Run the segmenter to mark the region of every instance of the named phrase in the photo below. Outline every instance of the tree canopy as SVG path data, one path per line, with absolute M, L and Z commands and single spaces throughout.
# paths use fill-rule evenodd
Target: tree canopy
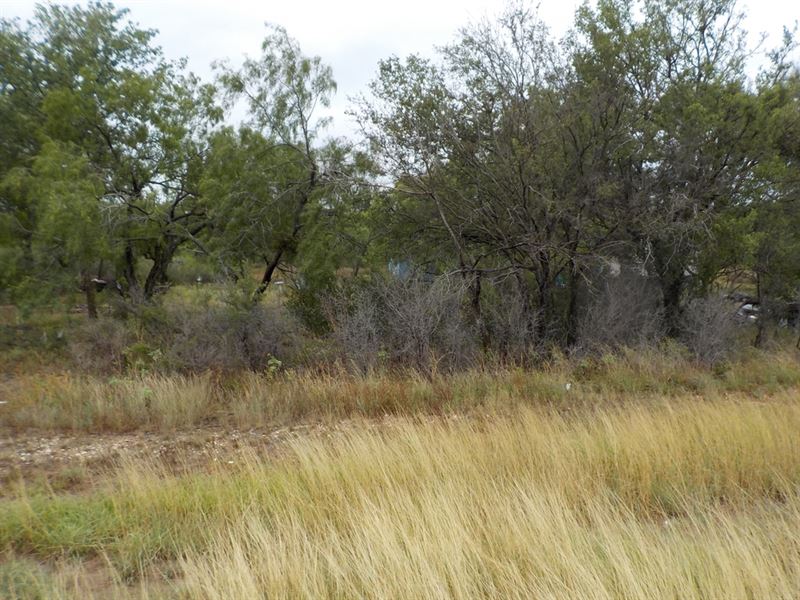
M 296 308 L 322 332 L 329 321 L 321 301 L 347 278 L 356 279 L 403 264 L 425 277 L 456 275 L 466 291 L 463 310 L 487 348 L 498 303 L 511 297 L 519 305 L 520 329 L 532 339 L 569 347 L 577 342 L 583 316 L 620 264 L 656 290 L 667 333 L 679 336 L 685 309 L 693 299 L 745 281 L 763 308 L 796 302 L 800 275 L 797 201 L 800 182 L 800 88 L 794 39 L 789 31 L 755 74 L 740 11 L 734 0 L 601 0 L 578 8 L 572 29 L 562 40 L 555 39 L 532 7 L 511 3 L 500 17 L 467 26 L 433 57 L 391 57 L 380 62 L 375 80 L 351 108 L 363 136 L 340 141 L 326 136 L 327 119 L 320 114 L 336 90 L 333 71 L 320 57 L 308 56 L 283 27 L 269 25 L 259 55 L 236 65 L 217 63 L 215 82 L 203 82 L 187 71 L 185 61 L 168 60 L 155 42 L 156 32 L 135 25 L 127 11 L 100 1 L 81 6 L 39 5 L 30 22 L 0 21 L 0 280 L 6 300 L 46 299 L 72 288 L 84 292 L 90 316 L 97 315 L 94 282 L 115 280 L 114 289 L 130 302 L 152 302 L 169 284 L 170 265 L 182 252 L 201 256 L 222 279 L 247 282 L 258 267 L 251 298 L 256 303 L 280 271 L 291 278 Z

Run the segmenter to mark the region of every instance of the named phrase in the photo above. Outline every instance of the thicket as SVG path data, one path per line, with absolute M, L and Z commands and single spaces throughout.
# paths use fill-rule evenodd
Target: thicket
M 99 1 L 82 6 L 39 5 L 31 22 L 2 19 L 0 29 L 0 299 L 18 306 L 20 319 L 77 300 L 91 322 L 56 339 L 87 370 L 272 370 L 285 366 L 340 366 L 364 373 L 383 368 L 452 371 L 490 364 L 535 364 L 557 353 L 584 355 L 680 340 L 701 363 L 719 364 L 743 342 L 761 345 L 797 324 L 800 277 L 800 77 L 792 32 L 753 69 L 740 11 L 733 0 L 654 2 L 602 0 L 579 8 L 569 34 L 557 41 L 528 6 L 512 4 L 498 19 L 469 25 L 431 59 L 414 56 L 382 60 L 372 84 L 351 106 L 362 135 L 354 140 L 325 138 L 326 120 L 317 114 L 336 90 L 332 71 L 319 57 L 308 57 L 282 27 L 269 26 L 260 55 L 238 66 L 218 63 L 214 82 L 202 82 L 155 45 L 155 31 L 140 29 L 123 10 Z M 175 302 L 177 288 L 212 290 L 203 302 Z M 225 119 L 235 105 L 247 112 L 236 128 Z

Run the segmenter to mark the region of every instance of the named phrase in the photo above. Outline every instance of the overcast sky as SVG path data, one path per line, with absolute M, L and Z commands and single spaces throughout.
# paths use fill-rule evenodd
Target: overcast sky
M 460 26 L 499 13 L 506 4 L 505 0 L 408 0 L 384 2 L 363 0 L 118 0 L 115 4 L 129 8 L 131 18 L 142 26 L 159 30 L 158 42 L 170 58 L 187 57 L 191 70 L 209 80 L 212 76 L 210 64 L 213 60 L 228 58 L 236 65 L 245 54 L 258 56 L 266 22 L 281 24 L 299 41 L 304 53 L 320 55 L 333 69 L 339 89 L 330 112 L 335 120 L 330 133 L 343 136 L 354 129 L 345 114 L 349 96 L 362 92 L 375 73 L 378 60 L 394 54 L 401 56 L 414 52 L 429 54 L 434 46 L 450 42 Z M 749 0 L 740 4 L 748 14 L 747 28 L 756 39 L 758 32 L 766 32 L 776 44 L 784 25 L 790 26 L 800 18 L 800 0 Z M 567 30 L 580 0 L 541 0 L 539 14 L 559 37 Z M 0 16 L 30 18 L 36 2 L 20 0 L 0 0 Z

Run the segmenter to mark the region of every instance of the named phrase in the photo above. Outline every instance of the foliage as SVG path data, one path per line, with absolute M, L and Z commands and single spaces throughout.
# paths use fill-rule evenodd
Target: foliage
M 7 237 L 0 242 L 22 248 L 16 273 L 52 280 L 52 265 L 38 261 L 33 248 L 37 229 L 52 230 L 54 219 L 74 229 L 75 240 L 81 242 L 81 268 L 99 270 L 108 253 L 127 294 L 149 297 L 165 282 L 165 271 L 179 245 L 192 241 L 206 225 L 196 186 L 202 161 L 203 133 L 220 115 L 211 103 L 211 89 L 183 71 L 184 62 L 168 62 L 152 42 L 155 32 L 138 28 L 127 20 L 127 12 L 104 3 L 90 3 L 87 7 L 39 6 L 25 29 L 14 21 L 2 21 L 3 48 L 10 58 L 2 74 L 3 129 L 20 132 L 5 145 L 6 159 L 2 166 L 0 199 Z M 152 261 L 144 282 L 139 281 L 135 268 L 139 255 Z M 71 189 L 69 199 L 54 206 L 54 194 L 47 189 Z M 37 185 L 23 185 L 28 175 Z
M 786 158 L 776 159 L 781 137 L 771 123 L 784 111 L 796 116 L 796 103 L 789 101 L 791 38 L 772 57 L 776 61 L 757 78 L 777 87 L 756 87 L 744 74 L 748 52 L 736 4 L 725 1 L 643 3 L 608 0 L 578 10 L 574 28 L 563 45 L 556 45 L 533 11 L 514 5 L 494 23 L 484 22 L 462 30 L 457 42 L 441 50 L 439 61 L 414 57 L 386 59 L 357 113 L 386 174 L 394 180 L 397 197 L 387 205 L 387 219 L 402 223 L 414 257 L 424 255 L 459 271 L 477 298 L 483 279 L 494 283 L 514 277 L 527 300 L 527 313 L 537 313 L 537 337 L 569 347 L 577 341 L 581 285 L 599 260 L 638 264 L 659 286 L 667 333 L 678 335 L 684 306 L 723 271 L 714 234 L 728 232 L 737 215 L 754 211 L 767 215 L 764 196 L 789 197 L 780 169 L 796 170 Z M 724 250 L 736 256 L 737 241 Z M 777 276 L 790 287 L 796 287 L 784 274 Z M 484 320 L 474 301 L 476 322 Z M 791 237 L 787 223 L 782 235 Z
M 5 19 L 0 24 L 0 173 L 0 296 L 29 314 L 35 305 L 71 304 L 79 290 L 85 296 L 79 309 L 94 318 L 109 312 L 132 318 L 135 337 L 180 330 L 186 351 L 204 332 L 190 331 L 230 319 L 232 331 L 264 320 L 252 313 L 279 276 L 288 292 L 279 298 L 322 346 L 338 335 L 328 303 L 343 288 L 383 277 L 391 264 L 441 282 L 458 280 L 458 300 L 447 304 L 454 320 L 446 344 L 431 326 L 409 354 L 405 338 L 385 325 L 367 326 L 360 348 L 380 346 L 399 364 L 422 366 L 444 360 L 452 366 L 495 357 L 525 365 L 553 354 L 654 343 L 664 336 L 685 340 L 699 306 L 735 289 L 745 289 L 760 310 L 753 342 L 761 346 L 773 329 L 797 322 L 800 275 L 798 224 L 800 86 L 791 31 L 752 77 L 742 15 L 733 0 L 670 1 L 602 0 L 580 7 L 566 38 L 557 42 L 532 8 L 514 3 L 495 19 L 470 24 L 432 57 L 392 57 L 380 62 L 376 78 L 352 109 L 364 135 L 358 141 L 325 138 L 328 119 L 322 114 L 337 89 L 331 68 L 320 57 L 307 55 L 285 29 L 269 24 L 260 53 L 236 66 L 219 62 L 215 84 L 203 83 L 156 46 L 156 32 L 136 26 L 126 11 L 100 1 L 81 6 L 41 5 L 28 23 Z M 209 306 L 208 323 L 158 309 L 169 285 L 196 283 L 197 278 L 252 292 L 239 317 Z M 642 293 L 632 292 L 598 266 L 616 264 L 641 274 Z M 389 285 L 376 292 L 376 314 L 386 311 Z M 437 304 L 413 309 L 437 320 Z M 196 357 L 185 363 L 210 366 L 220 362 Z M 245 113 L 237 127 L 228 124 L 235 110 Z M 165 351 L 164 360 L 178 365 L 177 351 Z M 423 298 L 439 283 L 411 293 Z M 362 322 L 371 309 L 352 309 Z M 403 335 L 421 337 L 408 322 Z

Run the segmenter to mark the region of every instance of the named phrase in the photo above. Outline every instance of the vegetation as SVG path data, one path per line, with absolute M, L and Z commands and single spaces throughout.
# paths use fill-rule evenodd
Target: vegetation
M 558 399 L 554 372 L 542 381 L 526 373 L 478 375 L 437 383 L 398 379 L 390 381 L 307 381 L 289 398 L 293 406 L 302 394 L 346 402 L 354 392 L 413 410 L 413 415 L 323 427 L 319 432 L 288 437 L 269 459 L 247 448 L 225 460 L 179 476 L 159 461 L 125 462 L 117 473 L 97 479 L 91 491 L 76 495 L 20 483 L 10 485 L 0 513 L 0 540 L 7 551 L 2 580 L 7 597 L 53 597 L 74 595 L 214 598 L 359 596 L 364 597 L 484 597 L 546 594 L 555 597 L 792 597 L 800 554 L 796 543 L 798 463 L 798 368 L 786 365 L 764 380 L 760 368 L 739 369 L 739 380 L 722 383 L 707 372 L 693 375 L 706 383 L 704 400 L 669 379 L 678 369 L 667 363 L 644 378 L 654 389 L 639 394 L 632 366 L 614 363 L 598 369 Z M 422 417 L 426 403 L 454 389 L 446 419 Z M 174 381 L 187 394 L 203 394 L 198 388 Z M 469 418 L 458 418 L 454 407 L 471 407 Z M 289 382 L 278 384 L 281 399 Z M 31 558 L 50 566 L 36 568 Z M 708 392 L 717 384 L 725 393 Z M 106 573 L 98 585 L 97 569 Z M 367 412 L 352 404 L 354 414 Z M 416 396 L 421 412 L 410 403 Z
M 394 57 L 380 62 L 374 82 L 350 107 L 361 131 L 358 139 L 330 139 L 319 111 L 336 91 L 335 75 L 320 57 L 307 56 L 284 28 L 270 24 L 259 55 L 239 65 L 218 63 L 215 81 L 205 82 L 162 54 L 155 37 L 110 3 L 38 6 L 30 22 L 0 19 L 0 503 L 0 596 L 11 598 L 110 598 L 793 598 L 800 584 L 800 447 L 800 335 L 800 73 L 792 32 L 756 68 L 734 0 L 600 0 L 580 7 L 568 35 L 556 41 L 531 8 L 513 3 L 497 19 L 468 25 L 432 58 Z M 75 438 L 116 449 L 58 456 Z M 189 439 L 179 453 L 165 450 L 168 437 Z M 129 442 L 143 452 L 118 450 Z
M 639 399 L 692 397 L 716 398 L 739 392 L 752 397 L 769 396 L 800 385 L 800 366 L 793 352 L 753 352 L 723 367 L 711 370 L 691 360 L 678 348 L 570 361 L 561 357 L 536 370 L 511 367 L 433 375 L 420 373 L 355 375 L 343 370 L 324 373 L 285 372 L 274 362 L 262 373 L 209 374 L 185 376 L 144 372 L 126 376 L 97 377 L 66 372 L 17 376 L 0 385 L 0 392 L 13 401 L 0 408 L 0 427 L 18 431 L 69 431 L 93 433 L 145 430 L 170 430 L 214 424 L 237 428 L 264 427 L 275 428 L 302 423 L 332 423 L 353 418 L 380 418 L 384 416 L 504 414 L 521 406 L 546 406 L 561 410 L 613 405 Z
M 380 63 L 377 78 L 351 109 L 364 132 L 361 141 L 324 138 L 327 121 L 316 114 L 336 90 L 332 71 L 319 57 L 307 57 L 283 28 L 270 25 L 259 56 L 240 65 L 217 64 L 217 80 L 206 84 L 186 72 L 184 63 L 166 60 L 154 42 L 155 32 L 138 29 L 125 12 L 103 2 L 71 7 L 40 6 L 29 24 L 4 19 L 0 31 L 3 53 L 1 110 L 4 138 L 0 168 L 0 241 L 3 298 L 29 314 L 36 305 L 52 306 L 81 290 L 86 314 L 93 319 L 114 303 L 117 318 L 163 306 L 176 261 L 202 263 L 208 278 L 258 303 L 277 275 L 291 291 L 287 304 L 312 335 L 354 340 L 353 323 L 342 316 L 372 314 L 425 327 L 409 307 L 381 306 L 381 298 L 398 300 L 397 282 L 410 279 L 411 295 L 447 296 L 461 317 L 436 334 L 442 349 L 417 340 L 399 362 L 416 366 L 443 360 L 447 368 L 470 368 L 478 354 L 533 361 L 555 349 L 572 352 L 683 337 L 701 300 L 737 291 L 760 313 L 751 341 L 762 346 L 776 325 L 798 322 L 797 181 L 800 88 L 791 33 L 753 76 L 739 11 L 732 0 L 657 3 L 606 0 L 579 8 L 567 37 L 558 41 L 525 5 L 510 6 L 496 21 L 470 25 L 434 59 L 390 58 Z M 631 313 L 640 319 L 608 336 L 605 327 L 587 327 L 586 314 L 624 317 L 608 307 L 630 285 L 650 289 Z M 373 345 L 395 346 L 391 326 L 362 320 Z M 226 113 L 239 105 L 247 110 L 240 126 L 225 125 Z M 519 325 L 513 335 L 502 318 L 512 314 Z M 369 299 L 379 302 L 374 309 L 353 304 Z

